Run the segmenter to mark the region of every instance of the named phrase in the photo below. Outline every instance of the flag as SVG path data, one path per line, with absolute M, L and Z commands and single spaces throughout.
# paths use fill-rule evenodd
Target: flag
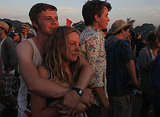
M 71 27 L 72 21 L 67 18 L 66 21 L 66 25 Z

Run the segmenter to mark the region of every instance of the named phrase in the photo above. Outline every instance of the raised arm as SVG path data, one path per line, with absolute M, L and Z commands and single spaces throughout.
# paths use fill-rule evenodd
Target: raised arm
M 68 89 L 60 86 L 56 84 L 45 79 L 41 78 L 37 70 L 37 69 L 32 60 L 33 56 L 33 49 L 31 45 L 28 41 L 23 41 L 22 43 L 18 45 L 17 50 L 17 54 L 19 66 L 20 71 L 21 75 L 23 78 L 27 86 L 30 91 L 46 97 L 53 97 L 57 94 L 62 93 L 68 91 Z

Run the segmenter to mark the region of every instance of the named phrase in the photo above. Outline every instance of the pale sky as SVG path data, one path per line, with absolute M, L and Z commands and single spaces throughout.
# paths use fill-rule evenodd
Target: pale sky
M 81 10 L 82 12 L 82 8 L 83 4 L 88 0 L 0 0 L 0 18 L 8 18 L 14 20 L 18 20 L 24 22 L 30 22 L 29 18 L 28 13 L 30 9 L 34 4 L 42 2 L 51 4 L 57 7 L 58 9 L 58 13 L 60 25 L 65 25 L 66 23 L 66 18 L 68 18 L 74 23 L 79 22 L 77 21 L 83 20 Z M 126 20 L 128 17 L 137 21 L 134 23 L 134 27 L 138 25 L 141 25 L 145 23 L 151 23 L 155 25 L 156 27 L 159 23 L 160 25 L 160 0 L 108 0 L 109 4 L 110 2 L 112 6 L 112 10 L 109 13 L 109 17 L 111 21 L 109 22 L 109 26 L 116 20 L 121 19 Z

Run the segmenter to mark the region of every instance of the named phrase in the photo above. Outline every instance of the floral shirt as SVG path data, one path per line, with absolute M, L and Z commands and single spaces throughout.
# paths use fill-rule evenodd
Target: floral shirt
M 81 44 L 81 50 L 82 54 L 92 66 L 93 68 L 94 73 L 91 80 L 90 85 L 92 88 L 97 87 L 103 87 L 105 83 L 106 79 L 106 54 L 104 44 L 105 38 L 104 40 L 103 32 L 96 29 L 94 27 L 88 26 L 83 31 L 80 36 Z

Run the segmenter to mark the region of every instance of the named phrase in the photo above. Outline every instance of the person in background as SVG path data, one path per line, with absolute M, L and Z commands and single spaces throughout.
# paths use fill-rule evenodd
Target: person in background
M 13 40 L 14 32 L 14 28 L 12 23 L 6 21 L 6 23 L 7 23 L 9 27 L 8 36 L 12 38 Z
M 8 102 L 10 107 L 11 106 L 12 108 L 16 108 L 17 106 L 17 102 L 15 97 L 12 93 L 11 87 L 12 79 L 12 74 L 14 74 L 15 69 L 18 63 L 17 62 L 16 49 L 15 45 L 13 41 L 13 39 L 11 39 L 8 35 L 9 27 L 7 23 L 2 21 L 0 21 L 0 41 L 1 39 L 0 48 L 0 55 L 2 63 L 2 65 L 1 69 L 2 75 L 6 84 L 6 86 L 4 90 L 3 95 L 6 101 L 6 105 Z
M 20 37 L 18 33 L 14 33 L 13 39 L 16 46 L 21 42 L 21 41 Z
M 154 116 L 156 117 L 160 117 L 160 73 L 159 75 L 160 71 L 160 52 L 158 52 L 158 54 L 155 60 L 154 59 L 154 63 L 152 69 L 152 81 L 151 85 L 150 98 L 153 105 Z M 157 41 L 159 48 L 160 46 L 160 25 L 156 28 L 155 32 L 156 36 L 156 43 Z
M 122 20 L 116 20 L 112 25 L 110 31 L 112 34 L 105 42 L 105 47 L 107 55 L 107 75 L 106 73 L 107 81 L 107 89 L 109 98 L 111 114 L 111 117 L 131 117 L 132 107 L 132 99 L 131 95 L 133 92 L 133 86 L 139 87 L 139 83 L 136 76 L 136 71 L 135 67 L 134 56 L 130 47 L 129 43 L 126 41 L 127 39 L 130 35 L 130 24 L 129 24 Z
M 0 98 L 1 98 L 3 90 L 5 89 L 5 83 L 4 78 L 2 72 L 2 60 L 0 56 Z
M 154 60 L 158 54 L 159 46 L 160 48 L 160 43 L 156 37 L 156 35 L 154 31 L 153 31 L 151 32 L 150 32 L 148 36 L 146 42 L 147 40 L 147 45 L 143 48 L 140 50 L 139 55 L 136 61 L 137 70 L 138 70 L 140 74 L 139 73 L 140 77 L 140 83 L 142 91 L 142 104 L 141 113 L 141 117 L 147 117 L 149 111 L 151 107 L 151 102 L 149 98 L 149 93 L 151 88 L 152 74 L 152 65 Z
M 82 64 L 82 69 L 79 76 L 78 80 L 72 89 L 64 87 L 54 82 L 50 82 L 48 79 L 42 78 L 38 72 L 37 67 L 39 67 L 42 63 L 42 57 L 45 53 L 46 51 L 44 50 L 45 44 L 47 40 L 52 33 L 59 25 L 57 12 L 57 8 L 54 6 L 49 4 L 43 3 L 38 3 L 34 5 L 33 5 L 29 12 L 29 16 L 33 26 L 37 34 L 36 37 L 31 38 L 24 41 L 17 45 L 17 53 L 19 65 L 19 69 L 21 74 L 21 83 L 19 91 L 18 100 L 19 109 L 18 110 L 18 117 L 26 117 L 31 116 L 30 106 L 30 92 L 32 92 L 42 96 L 52 98 L 63 97 L 63 99 L 62 103 L 65 107 L 71 109 L 71 113 L 75 107 L 79 102 L 81 96 L 83 92 L 86 88 L 91 78 L 92 72 L 92 68 L 84 58 L 80 57 L 80 61 Z M 90 105 L 90 101 L 86 101 L 86 104 Z
M 28 35 L 27 38 L 32 38 L 36 36 L 36 31 L 32 28 L 30 28 L 27 35 Z
M 31 27 L 27 24 L 25 23 L 21 25 L 21 35 L 20 33 L 21 41 L 22 41 L 30 37 L 28 37 L 28 32 L 30 28 Z
M 140 50 L 145 47 L 146 44 L 145 41 L 147 37 L 142 38 L 142 34 L 138 33 L 137 34 L 135 40 L 135 46 L 134 50 L 135 48 L 136 57 L 138 57 Z
M 94 74 L 92 76 L 91 83 L 90 81 L 90 86 L 93 90 L 96 101 L 87 111 L 88 116 L 91 117 L 105 117 L 108 115 L 109 105 L 106 89 L 106 54 L 104 46 L 104 41 L 105 41 L 103 32 L 101 31 L 107 29 L 108 23 L 110 20 L 108 16 L 108 12 L 111 10 L 111 6 L 108 2 L 104 1 L 97 0 L 90 0 L 92 1 L 88 1 L 83 5 L 82 12 L 83 17 L 86 27 L 83 31 L 80 36 L 81 42 L 81 52 L 82 54 L 93 67 Z

